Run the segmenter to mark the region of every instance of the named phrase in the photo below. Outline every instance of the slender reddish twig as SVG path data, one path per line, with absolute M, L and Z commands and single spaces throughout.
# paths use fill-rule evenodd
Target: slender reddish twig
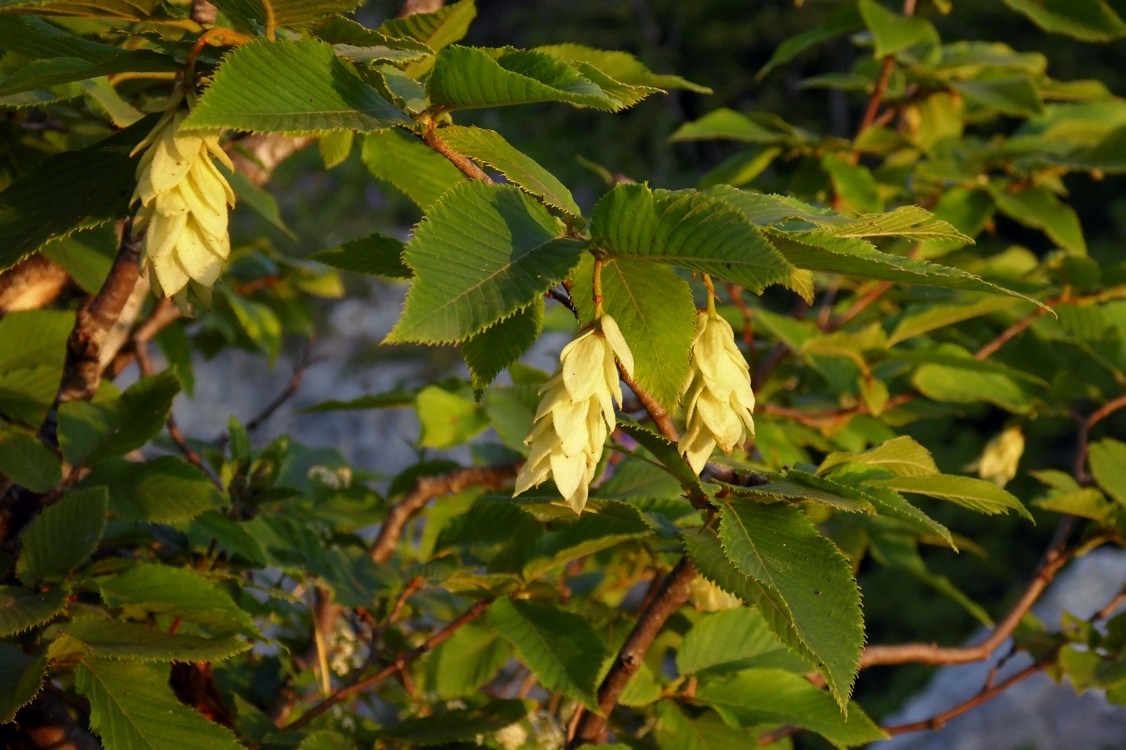
M 425 143 L 448 160 L 464 174 L 471 179 L 490 183 L 494 182 L 489 176 L 468 158 L 452 149 L 438 134 L 435 121 L 431 121 L 424 129 L 422 136 Z
M 458 630 L 484 613 L 493 600 L 487 599 L 477 602 L 457 618 L 425 640 L 422 644 L 397 658 L 394 663 L 370 676 L 338 689 L 329 696 L 316 704 L 298 718 L 285 726 L 283 730 L 295 730 L 301 728 L 339 703 L 403 671 L 412 663 L 448 639 Z
M 431 500 L 444 495 L 453 494 L 472 486 L 479 486 L 485 489 L 497 489 L 516 475 L 519 465 L 515 463 L 501 466 L 463 468 L 440 475 L 419 478 L 414 487 L 403 499 L 393 506 L 383 523 L 371 550 L 371 556 L 374 561 L 381 564 L 389 561 L 400 542 L 403 531 L 410 519 Z

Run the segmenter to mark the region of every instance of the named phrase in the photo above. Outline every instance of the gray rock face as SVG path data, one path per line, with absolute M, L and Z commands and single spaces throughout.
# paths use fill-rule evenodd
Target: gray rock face
M 1079 695 L 1068 685 L 1059 685 L 1042 673 L 1024 680 L 987 703 L 955 719 L 941 730 L 905 735 L 877 745 L 882 750 L 1106 750 L 1126 748 L 1126 707 L 1109 704 L 1098 690 Z M 1079 559 L 1066 568 L 1032 611 L 1050 627 L 1058 626 L 1063 611 L 1086 618 L 1107 603 L 1126 581 L 1126 553 L 1103 549 Z M 939 671 L 926 690 L 909 701 L 901 712 L 886 719 L 885 724 L 895 725 L 928 719 L 978 694 L 996 660 L 985 663 L 947 667 Z M 1000 681 L 1030 665 L 1032 659 L 1023 653 L 1005 666 L 996 679 Z M 1007 642 L 997 653 L 1001 656 L 1007 652 Z

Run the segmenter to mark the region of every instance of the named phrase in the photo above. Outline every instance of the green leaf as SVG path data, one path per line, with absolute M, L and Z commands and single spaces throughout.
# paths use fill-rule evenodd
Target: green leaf
M 1024 374 L 986 361 L 979 361 L 960 348 L 952 345 L 943 345 L 933 354 L 924 357 L 912 376 L 912 383 L 924 395 L 936 401 L 958 403 L 987 402 L 1015 413 L 1026 413 L 1034 407 L 1037 393 L 1043 384 L 1017 377 Z
M 82 487 L 103 486 L 112 490 L 109 507 L 116 517 L 127 521 L 166 524 L 189 520 L 209 510 L 220 508 L 228 504 L 224 496 L 201 469 L 176 456 L 167 455 L 143 462 L 136 462 L 112 459 L 99 464 L 90 476 L 83 480 Z
M 1078 216 L 1074 210 L 1044 186 L 1033 186 L 1014 192 L 998 188 L 992 189 L 991 193 L 999 211 L 1025 226 L 1043 231 L 1050 239 L 1061 247 L 1086 255 L 1087 248 Z
M 242 746 L 229 731 L 207 720 L 200 714 L 179 701 L 169 687 L 167 669 L 134 662 L 115 662 L 98 659 L 85 659 L 75 672 L 75 687 L 90 703 L 90 726 L 107 747 L 116 750 L 165 750 L 174 747 L 178 750 L 241 750 Z
M 0 725 L 12 722 L 19 709 L 34 699 L 41 689 L 46 675 L 47 663 L 44 655 L 28 655 L 15 646 L 5 643 L 0 643 Z
M 489 425 L 487 416 L 472 398 L 468 398 L 436 385 L 422 388 L 417 397 L 416 406 L 421 429 L 419 444 L 424 447 L 440 449 L 450 448 L 465 443 L 486 429 Z
M 862 20 L 854 7 L 837 8 L 829 13 L 818 26 L 803 33 L 787 38 L 776 48 L 771 57 L 756 75 L 756 80 L 761 80 L 773 69 L 790 61 L 806 50 L 811 49 L 837 37 L 860 30 L 862 26 Z
M 1007 78 L 997 79 L 956 81 L 952 83 L 953 88 L 962 95 L 967 102 L 1014 117 L 1031 118 L 1044 111 L 1039 92 L 1031 80 L 1026 75 Z
M 371 275 L 391 280 L 411 279 L 412 272 L 403 262 L 401 257 L 404 246 L 403 241 L 377 233 L 349 241 L 337 248 L 316 252 L 309 256 L 309 260 L 314 260 L 342 270 Z
M 67 237 L 52 241 L 43 246 L 40 252 L 46 258 L 63 267 L 83 290 L 91 294 L 96 294 L 107 277 L 117 251 L 117 239 L 112 226 L 106 225 L 96 229 L 78 232 Z
M 304 736 L 296 750 L 342 750 L 353 745 L 351 740 L 341 733 L 330 730 L 318 730 Z M 266 721 L 270 721 L 269 716 L 264 714 Z
M 353 131 L 331 131 L 321 136 L 318 140 L 318 146 L 325 169 L 332 169 L 341 164 L 350 156 L 355 138 Z
M 581 63 L 571 64 L 542 51 L 507 48 L 487 49 L 452 45 L 439 53 L 427 85 L 432 103 L 451 110 L 527 104 L 542 102 L 561 102 L 608 111 L 617 111 L 632 106 L 660 89 L 647 86 L 633 86 L 617 81 L 588 64 Z
M 507 367 L 517 361 L 538 339 L 543 329 L 544 303 L 542 299 L 537 299 L 531 305 L 467 340 L 462 346 L 462 353 L 472 376 L 473 389 L 477 392 L 482 391 Z
M 1001 514 L 1011 510 L 1031 521 L 1032 517 L 1020 500 L 994 483 L 976 478 L 948 475 L 933 476 L 898 477 L 881 480 L 873 480 L 873 484 L 904 492 L 923 495 L 951 502 L 987 515 Z
M 92 617 L 78 617 L 61 627 L 62 636 L 53 643 L 48 653 L 52 656 L 58 648 L 70 652 L 76 649 L 100 659 L 138 661 L 195 662 L 224 660 L 251 647 L 248 642 L 232 635 L 222 635 L 211 638 L 192 634 L 162 631 L 149 624 Z
M 886 473 L 863 465 L 846 463 L 835 468 L 829 477 L 815 476 L 818 486 L 830 488 L 839 494 L 853 494 L 871 504 L 879 515 L 902 522 L 908 529 L 924 534 L 933 534 L 944 541 L 952 549 L 957 550 L 951 532 L 944 526 L 931 518 L 894 491 L 885 487 L 874 487 L 869 480 L 886 477 Z M 806 482 L 812 476 L 798 473 L 796 477 Z
M 884 280 L 944 288 L 959 289 L 1009 295 L 1038 303 L 1029 297 L 989 282 L 960 269 L 943 266 L 923 260 L 884 253 L 865 240 L 838 236 L 824 230 L 811 230 L 790 232 L 766 229 L 767 237 L 789 262 L 800 268 L 855 276 L 868 280 Z
M 714 198 L 710 192 L 650 190 L 645 184 L 618 185 L 602 197 L 593 211 L 591 230 L 595 244 L 610 254 L 674 264 L 729 280 L 759 294 L 766 285 L 788 280 L 793 270 L 782 257 L 742 215 Z
M 128 154 L 153 126 L 156 117 L 151 117 L 86 148 L 54 155 L 44 159 L 0 193 L 0 271 L 5 270 L 53 239 L 67 236 L 78 230 L 96 227 L 128 214 L 128 200 L 133 190 L 135 165 Z
M 1088 460 L 1091 473 L 1095 480 L 1107 493 L 1121 504 L 1126 506 L 1126 443 L 1112 439 L 1104 439 L 1092 444 L 1089 449 Z
M 1103 0 L 1003 0 L 1008 7 L 1026 16 L 1038 26 L 1048 32 L 1064 34 L 1083 41 L 1094 42 L 1106 42 L 1126 35 L 1126 22 Z
M 857 672 L 864 635 L 859 592 L 848 561 L 836 546 L 821 534 L 801 510 L 783 506 L 765 506 L 744 502 L 733 503 L 725 502 L 721 510 L 720 537 L 726 554 L 742 572 L 776 592 L 784 604 L 797 634 L 817 659 L 831 692 L 843 712 Z
M 97 548 L 105 528 L 108 505 L 108 493 L 105 487 L 72 491 L 45 509 L 27 526 L 22 535 L 22 548 L 17 564 L 17 576 L 27 585 L 37 585 L 44 581 L 62 579 L 88 560 Z
M 233 316 L 250 342 L 268 356 L 271 365 L 280 353 L 284 331 L 282 319 L 272 307 L 249 297 L 242 296 L 229 286 L 224 285 L 219 288 L 217 298 L 222 301 Z
M 836 154 L 826 154 L 821 161 L 821 165 L 828 175 L 832 184 L 834 194 L 843 202 L 845 208 L 857 211 L 879 211 L 882 207 L 878 184 L 869 169 L 859 164 L 853 164 Z
M 573 64 L 588 64 L 608 76 L 627 85 L 663 89 L 683 89 L 702 94 L 712 94 L 712 89 L 691 82 L 679 76 L 656 74 L 650 70 L 634 56 L 625 52 L 601 50 L 575 44 L 558 44 L 537 47 L 536 50 Z
M 124 608 L 130 616 L 137 612 L 170 615 L 184 620 L 224 631 L 254 635 L 258 631 L 249 614 L 238 606 L 227 591 L 195 570 L 150 564 L 139 564 L 116 576 L 98 578 L 97 582 L 103 599 L 109 607 Z
M 638 423 L 629 416 L 620 414 L 618 418 L 618 427 L 652 454 L 664 469 L 677 480 L 684 489 L 687 496 L 697 502 L 708 502 L 699 476 L 688 465 L 677 449 L 677 445 L 662 436 Z
M 813 503 L 848 512 L 875 513 L 874 505 L 860 493 L 840 492 L 838 487 L 831 483 L 821 482 L 819 477 L 796 470 L 789 470 L 785 478 L 764 484 L 745 487 L 725 484 L 721 485 L 729 496 L 750 498 L 763 503 L 796 501 Z
M 83 463 L 92 465 L 104 459 L 123 455 L 145 444 L 163 428 L 172 400 L 179 391 L 179 384 L 173 372 L 166 371 L 159 374 L 143 378 L 132 385 L 116 400 L 108 403 L 75 401 L 60 405 L 58 412 L 60 446 L 65 459 L 74 466 Z
M 961 606 L 984 627 L 993 628 L 994 624 L 987 611 L 967 596 L 946 576 L 934 573 L 929 570 L 918 550 L 918 539 L 898 534 L 869 534 L 870 553 L 875 561 L 886 567 L 908 573 Z
M 584 250 L 585 242 L 563 237 L 561 224 L 540 204 L 512 186 L 465 182 L 450 190 L 432 206 L 407 245 L 403 258 L 415 273 L 402 316 L 385 341 L 389 342 L 460 343 L 529 305 L 544 292 L 568 276 Z
M 812 666 L 818 663 L 818 658 L 813 654 L 795 629 L 793 618 L 778 592 L 743 573 L 726 555 L 720 540 L 714 533 L 700 529 L 684 533 L 682 538 L 687 552 L 703 577 L 728 593 L 757 608 L 767 625 L 792 653 Z
M 37 428 L 54 399 L 61 377 L 66 350 L 66 342 L 75 322 L 74 314 L 60 311 L 30 310 L 9 313 L 0 318 L 0 414 Z
M 348 13 L 361 4 L 362 0 L 217 0 L 216 6 L 244 21 L 252 21 L 261 26 L 266 25 L 267 13 L 263 3 L 268 2 L 275 24 L 279 27 L 294 27 L 307 26 L 315 23 L 327 16 Z
M 62 481 L 61 465 L 55 454 L 36 438 L 29 434 L 18 432 L 0 433 L 0 475 L 4 475 L 16 484 L 38 493 L 48 493 Z
M 695 140 L 730 140 L 747 143 L 755 143 L 773 145 L 792 145 L 812 139 L 811 135 L 789 125 L 776 115 L 763 113 L 742 114 L 726 108 L 721 108 L 708 113 L 698 120 L 680 126 L 668 139 L 673 142 Z
M 821 225 L 835 236 L 861 238 L 894 237 L 916 241 L 933 240 L 948 240 L 963 243 L 972 243 L 972 239 L 947 222 L 938 218 L 933 214 L 917 206 L 902 206 L 885 213 L 863 213 L 848 217 L 835 218 L 829 222 L 825 216 L 812 219 L 813 223 Z
M 655 729 L 661 750 L 728 750 L 746 745 L 749 740 L 747 730 L 740 727 L 732 727 L 723 722 L 716 713 L 710 711 L 699 714 L 694 712 L 690 715 L 674 701 L 662 701 L 658 706 L 658 723 Z
M 837 747 L 849 747 L 889 738 L 865 713 L 857 703 L 849 703 L 847 712 L 836 711 L 831 696 L 813 686 L 802 676 L 776 669 L 749 669 L 728 676 L 702 679 L 696 689 L 695 700 L 713 708 L 731 725 L 748 726 L 759 724 L 777 724 L 798 726 L 820 734 Z
M 471 742 L 489 733 L 493 733 L 522 719 L 528 714 L 530 705 L 521 700 L 493 700 L 479 708 L 465 708 L 436 712 L 428 716 L 406 719 L 395 725 L 379 730 L 379 737 L 410 743 L 411 746 L 430 746 L 465 741 Z
M 298 238 L 282 217 L 277 201 L 269 191 L 253 182 L 244 174 L 240 172 L 228 173 L 225 167 L 219 166 L 220 171 L 225 177 L 236 194 L 238 205 L 248 207 L 268 224 L 284 234 L 295 242 Z
M 489 627 L 473 622 L 459 629 L 447 640 L 434 649 L 426 658 L 425 667 L 427 689 L 435 694 L 438 698 L 446 700 L 477 695 L 481 687 L 492 680 L 511 657 L 512 648 Z
M 861 17 L 875 39 L 874 57 L 881 58 L 898 53 L 918 44 L 929 42 L 938 43 L 938 35 L 931 23 L 925 19 L 907 16 L 887 10 L 875 0 L 859 0 L 858 5 Z
M 916 310 L 908 309 L 907 314 L 898 320 L 888 338 L 887 344 L 889 348 L 898 343 L 929 332 L 981 316 L 987 315 L 1007 309 L 1014 304 L 1014 300 L 1006 298 L 986 297 L 975 302 L 933 305 L 929 304 L 920 307 Z
M 788 651 L 769 627 L 760 611 L 747 607 L 723 610 L 702 616 L 687 633 L 675 659 L 679 674 L 697 674 L 712 671 L 728 672 L 752 667 L 792 669 L 800 674 L 809 668 L 808 664 Z
M 552 174 L 528 156 L 514 148 L 497 132 L 477 127 L 451 126 L 438 130 L 438 135 L 453 149 L 500 172 L 509 181 L 530 194 L 538 197 L 548 205 L 557 208 L 575 219 L 583 214 L 568 189 Z
M 390 130 L 365 136 L 362 148 L 362 160 L 373 176 L 389 183 L 402 192 L 419 207 L 426 211 L 442 195 L 452 187 L 465 182 L 466 178 L 451 162 L 416 138 L 398 130 Z
M 67 589 L 60 587 L 44 592 L 38 592 L 15 586 L 0 586 L 0 636 L 4 637 L 16 635 L 48 621 L 64 609 L 68 593 Z
M 335 130 L 374 131 L 409 122 L 409 118 L 362 81 L 350 66 L 338 59 L 330 45 L 316 40 L 271 42 L 257 41 L 241 46 L 225 57 L 213 80 L 182 125 L 186 129 L 208 129 L 227 128 L 259 132 L 278 132 L 290 134 L 309 134 Z
M 467 33 L 470 23 L 476 15 L 475 0 L 462 0 L 447 5 L 431 13 L 412 14 L 403 18 L 388 19 L 379 26 L 377 31 L 389 37 L 408 37 L 424 43 L 430 48 L 436 51 L 461 40 Z
M 597 710 L 596 682 L 607 653 L 600 637 L 586 618 L 557 607 L 504 597 L 495 601 L 487 612 L 488 623 L 517 649 L 522 660 L 535 675 L 544 688 L 579 700 L 591 710 Z
M 645 259 L 610 256 L 603 261 L 601 274 L 604 311 L 616 321 L 634 356 L 634 377 L 638 385 L 668 410 L 674 409 L 689 375 L 689 352 L 696 330 L 696 309 L 690 285 L 672 270 Z M 593 260 L 585 258 L 572 279 L 572 299 L 584 323 L 593 319 Z
M 846 463 L 854 463 L 886 470 L 896 475 L 912 477 L 937 475 L 939 471 L 929 451 L 909 436 L 899 436 L 863 453 L 832 453 L 825 458 L 818 469 L 819 476 L 828 473 L 833 467 Z
M 552 569 L 578 558 L 615 546 L 624 541 L 649 536 L 653 533 L 638 509 L 628 503 L 609 501 L 593 501 L 580 517 L 560 528 L 550 530 L 537 539 L 532 551 L 532 558 L 525 564 L 523 572 L 526 580 L 532 580 Z
M 0 38 L 5 39 L 5 50 L 28 55 L 33 60 L 0 77 L 0 96 L 122 72 L 148 72 L 175 71 L 180 67 L 174 58 L 148 50 L 131 50 L 100 43 L 72 34 L 37 17 L 5 15 L 0 17 Z

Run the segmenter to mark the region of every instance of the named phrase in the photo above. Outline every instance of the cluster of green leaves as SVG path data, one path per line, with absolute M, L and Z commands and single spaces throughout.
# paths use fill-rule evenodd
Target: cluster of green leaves
M 46 119 L 60 135 L 22 136 L 7 158 L 0 201 L 0 269 L 36 253 L 63 267 L 84 293 L 95 293 L 111 268 L 114 222 L 126 218 L 135 165 L 128 154 L 153 124 L 141 112 L 167 94 L 170 75 L 191 65 L 202 86 L 185 128 L 317 137 L 326 170 L 358 155 L 374 179 L 405 194 L 422 215 L 405 243 L 386 230 L 292 261 L 259 239 L 238 249 L 212 310 L 167 325 L 156 339 L 170 366 L 122 391 L 105 382 L 94 399 L 54 405 L 75 307 L 7 313 L 0 321 L 0 471 L 6 504 L 32 495 L 35 516 L 0 553 L 0 725 L 17 733 L 23 706 L 61 692 L 89 702 L 83 723 L 109 748 L 182 747 L 536 746 L 537 738 L 561 736 L 573 710 L 601 711 L 599 688 L 638 617 L 637 594 L 681 557 L 698 569 L 692 607 L 677 611 L 653 643 L 610 719 L 615 738 L 637 748 L 729 747 L 787 725 L 814 732 L 842 748 L 887 736 L 852 698 L 866 636 L 855 572 L 866 560 L 920 579 L 987 622 L 991 614 L 927 566 L 919 547 L 973 545 L 951 530 L 960 510 L 1031 517 L 1024 503 L 997 482 L 965 475 L 958 454 L 931 454 L 921 437 L 961 441 L 983 465 L 1000 453 L 971 427 L 1010 419 L 1030 444 L 1021 483 L 1041 510 L 1086 518 L 1089 545 L 1120 537 L 1126 513 L 1126 443 L 1089 436 L 1126 385 L 1126 264 L 1092 260 L 1063 178 L 1122 171 L 1126 103 L 1097 82 L 1051 80 L 1044 57 L 995 43 L 943 42 L 934 24 L 863 0 L 780 49 L 763 73 L 843 33 L 873 50 L 848 73 L 820 75 L 806 84 L 877 96 L 883 110 L 851 141 L 801 129 L 778 115 L 718 110 L 682 127 L 673 140 L 733 140 L 743 147 L 692 189 L 668 190 L 618 180 L 586 211 L 557 176 L 491 129 L 453 122 L 468 110 L 546 103 L 617 112 L 665 90 L 708 91 L 677 76 L 654 73 L 632 55 L 567 44 L 524 49 L 460 46 L 476 10 L 471 0 L 368 28 L 346 17 L 352 0 L 218 1 L 221 52 L 192 50 L 201 31 L 184 5 L 8 1 L 0 5 L 0 99 L 14 132 Z M 373 477 L 287 436 L 255 451 L 241 424 L 182 459 L 161 436 L 174 396 L 193 389 L 192 355 L 238 345 L 276 358 L 286 335 L 312 330 L 309 296 L 341 296 L 341 279 L 323 266 L 408 285 L 405 309 L 386 342 L 459 346 L 470 375 L 316 407 L 317 411 L 411 406 L 421 426 L 420 461 L 391 477 Z M 578 518 L 546 486 L 515 499 L 498 490 L 521 459 L 545 374 L 519 362 L 547 329 L 571 331 L 593 319 L 596 272 L 604 305 L 634 352 L 637 393 L 676 418 L 705 274 L 721 290 L 721 310 L 743 334 L 760 404 L 756 442 L 697 477 L 643 407 L 628 403 L 587 510 Z M 1121 619 L 1104 631 L 1076 621 L 1026 642 L 1074 682 L 1123 700 Z M 1100 2 L 1040 5 L 1007 3 L 1045 27 L 1086 39 L 1119 35 L 1122 22 Z M 241 201 L 266 224 L 287 231 L 273 198 L 247 180 L 234 180 Z M 1075 473 L 1051 451 L 1071 413 L 1085 421 Z M 359 710 L 302 711 L 347 685 L 366 685 Z M 744 189 L 766 170 L 793 175 L 787 196 Z M 404 506 L 416 510 L 428 488 L 445 495 L 398 539 Z M 1039 246 L 1013 245 L 1006 221 L 1034 230 Z M 430 453 L 469 444 L 473 468 Z M 57 421 L 57 445 L 38 439 L 44 419 Z M 151 301 L 137 322 L 159 314 Z

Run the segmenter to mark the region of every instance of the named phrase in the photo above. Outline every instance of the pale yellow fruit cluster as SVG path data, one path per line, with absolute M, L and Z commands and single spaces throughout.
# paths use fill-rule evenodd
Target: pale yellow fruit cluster
M 686 428 L 678 447 L 696 473 L 700 473 L 717 445 L 726 455 L 754 434 L 753 410 L 755 403 L 747 363 L 735 344 L 732 328 L 725 320 L 714 313 L 704 311 L 697 315 L 696 336 L 691 347 L 691 372 L 682 396 L 685 408 Z
M 622 396 L 615 356 L 626 374 L 632 376 L 633 357 L 615 321 L 609 315 L 604 315 L 561 351 L 561 370 L 540 389 L 542 399 L 535 416 L 532 430 L 524 442 L 530 449 L 528 458 L 516 478 L 514 494 L 518 495 L 552 477 L 559 491 L 576 513 L 581 512 L 587 501 L 589 488 L 602 454 L 605 441 L 615 424 L 615 403 L 621 407 Z
M 206 299 L 210 288 L 217 280 L 230 253 L 228 229 L 228 206 L 234 206 L 235 196 L 228 182 L 212 161 L 213 156 L 233 171 L 233 164 L 219 145 L 218 133 L 184 132 L 180 127 L 188 111 L 179 107 L 167 113 L 136 150 L 145 149 L 136 171 L 137 185 L 130 203 L 140 200 L 141 206 L 134 220 L 134 233 L 145 232 L 142 247 L 142 270 L 157 295 L 176 297 L 180 303 L 189 284 Z

